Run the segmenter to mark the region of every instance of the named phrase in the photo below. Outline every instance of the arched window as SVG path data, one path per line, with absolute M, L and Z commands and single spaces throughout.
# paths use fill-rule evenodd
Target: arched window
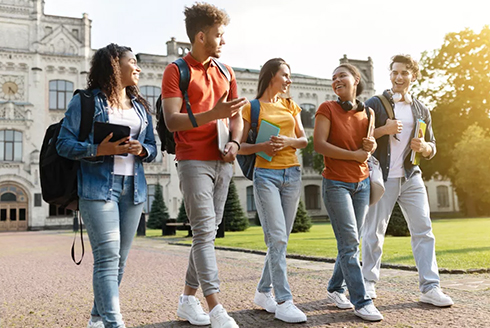
M 254 197 L 253 186 L 249 186 L 246 188 L 247 200 L 247 212 L 256 211 L 256 209 Z
M 9 192 L 2 194 L 0 197 L 0 201 L 3 202 L 13 202 L 17 201 L 17 197 L 14 193 Z
M 0 130 L 0 161 L 13 161 L 18 162 L 22 161 L 22 151 L 23 137 L 22 132 L 17 131 L 13 130 Z
M 51 80 L 49 83 L 49 110 L 66 110 L 68 103 L 72 97 L 74 90 L 74 85 L 72 82 L 64 80 Z
M 444 185 L 439 185 L 441 186 L 437 186 L 437 195 L 438 207 L 449 207 L 449 189 L 448 187 Z
M 152 108 L 154 108 L 156 102 L 161 93 L 161 89 L 160 87 L 152 86 L 142 86 L 141 88 L 140 86 L 140 91 L 143 96 L 149 103 Z
M 307 104 L 301 104 L 300 107 L 302 108 L 301 115 L 301 119 L 304 127 L 307 128 L 314 128 L 314 123 L 316 107 L 314 104 L 305 103 Z
M 320 205 L 320 187 L 316 185 L 308 185 L 306 186 L 305 187 L 305 206 L 307 210 L 316 210 L 321 208 Z

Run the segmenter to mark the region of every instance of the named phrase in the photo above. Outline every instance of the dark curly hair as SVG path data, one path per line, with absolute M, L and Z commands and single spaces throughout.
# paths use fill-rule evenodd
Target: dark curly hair
M 189 38 L 191 43 L 193 43 L 196 35 L 201 31 L 205 32 L 216 24 L 223 25 L 228 25 L 230 19 L 227 13 L 223 10 L 218 9 L 216 6 L 209 4 L 196 2 L 193 6 L 189 7 L 185 7 L 184 13 L 185 17 L 185 22 L 187 34 Z
M 119 95 L 119 90 L 121 90 L 121 73 L 119 61 L 124 54 L 133 50 L 129 47 L 122 46 L 112 43 L 96 51 L 92 58 L 90 71 L 87 80 L 87 85 L 88 89 L 94 89 L 99 88 L 104 92 L 109 102 L 117 106 L 121 106 Z M 126 87 L 126 92 L 129 97 L 135 97 L 146 109 L 148 112 L 150 107 L 148 103 L 141 95 L 137 86 L 136 85 Z
M 406 64 L 406 68 L 411 72 L 416 79 L 420 78 L 420 71 L 419 66 L 417 61 L 413 59 L 410 55 L 404 54 L 400 54 L 392 57 L 391 60 L 390 66 L 390 70 L 392 70 L 394 62 L 395 63 L 399 63 Z

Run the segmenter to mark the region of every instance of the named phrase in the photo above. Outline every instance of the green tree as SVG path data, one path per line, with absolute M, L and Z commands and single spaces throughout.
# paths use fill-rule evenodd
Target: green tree
M 461 184 L 463 179 L 457 179 L 458 170 L 454 168 L 453 153 L 454 145 L 459 142 L 464 132 L 473 124 L 478 122 L 479 126 L 486 130 L 490 129 L 490 46 L 490 28 L 486 25 L 479 33 L 466 29 L 460 32 L 447 34 L 441 47 L 430 53 L 424 53 L 421 60 L 422 78 L 417 87 L 420 91 L 419 96 L 433 107 L 432 114 L 433 127 L 437 142 L 437 155 L 432 161 L 423 161 L 422 166 L 426 179 L 437 173 L 445 177 L 449 177 L 456 189 L 460 200 L 466 203 L 467 215 L 475 214 L 481 200 L 477 200 L 465 192 Z M 467 170 L 473 171 L 472 167 L 478 163 L 471 157 L 466 157 Z
M 410 234 L 407 224 L 400 207 L 396 202 L 390 218 L 386 233 L 387 235 L 396 236 L 409 236 Z
M 297 211 L 295 219 L 292 230 L 292 233 L 303 232 L 308 232 L 312 225 L 311 218 L 308 214 L 302 201 L 300 200 L 299 202 Z
M 163 194 L 161 185 L 157 183 L 155 190 L 154 199 L 152 203 L 148 221 L 147 223 L 147 227 L 153 229 L 162 229 L 164 225 L 169 218 L 168 210 L 163 199 Z
M 300 150 L 303 157 L 303 166 L 307 166 L 311 167 L 320 174 L 322 173 L 324 166 L 324 162 L 323 155 L 320 154 L 314 151 L 313 139 L 313 135 L 308 138 L 308 143 L 306 147 Z
M 182 199 L 181 204 L 179 210 L 178 216 L 177 217 L 176 222 L 181 223 L 188 223 L 189 221 L 188 217 L 186 213 L 184 199 Z M 182 227 L 178 227 L 175 229 L 180 230 L 188 230 L 189 228 L 184 226 Z
M 475 123 L 466 130 L 462 135 L 459 142 L 455 146 L 452 152 L 452 167 L 451 172 L 454 176 L 454 184 L 466 194 L 466 206 L 474 209 L 477 215 L 490 213 L 490 190 L 488 187 L 490 184 L 490 172 L 488 163 L 488 159 L 490 154 L 490 133 Z
M 246 230 L 249 226 L 249 221 L 242 208 L 240 202 L 235 184 L 232 178 L 229 188 L 224 210 L 223 219 L 225 223 L 225 231 L 242 231 Z

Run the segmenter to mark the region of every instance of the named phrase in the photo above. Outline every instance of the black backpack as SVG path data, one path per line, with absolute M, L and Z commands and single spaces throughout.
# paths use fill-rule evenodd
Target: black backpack
M 251 127 L 248 133 L 246 142 L 250 144 L 255 144 L 258 132 L 257 128 L 258 124 L 258 120 L 260 112 L 260 103 L 258 99 L 253 99 L 255 100 L 250 101 L 251 107 Z M 237 155 L 237 160 L 244 176 L 249 180 L 253 180 L 253 176 L 255 165 L 256 153 L 246 155 Z
M 165 151 L 169 154 L 175 154 L 175 146 L 174 133 L 169 131 L 166 125 L 164 118 L 161 95 L 155 104 L 156 112 L 156 121 L 157 119 L 156 130 L 161 142 L 161 152 Z M 190 104 L 187 91 L 190 79 L 190 71 L 187 64 L 183 58 L 180 58 L 173 62 L 178 67 L 180 76 L 179 87 L 182 93 L 185 102 L 188 115 L 193 127 L 198 127 L 193 113 Z M 213 58 L 213 60 L 221 72 L 226 77 L 229 82 L 231 82 L 231 74 L 225 65 Z
M 40 153 L 39 165 L 42 196 L 45 201 L 50 204 L 59 206 L 66 209 L 77 210 L 78 206 L 77 173 L 79 166 L 79 161 L 69 159 L 61 156 L 57 153 L 56 144 L 63 120 L 63 118 L 60 122 L 50 125 L 46 131 Z M 92 128 L 93 118 L 95 110 L 95 102 L 94 97 L 91 91 L 77 89 L 74 94 L 80 93 L 81 103 L 81 116 L 80 131 L 78 140 L 82 141 L 86 140 Z

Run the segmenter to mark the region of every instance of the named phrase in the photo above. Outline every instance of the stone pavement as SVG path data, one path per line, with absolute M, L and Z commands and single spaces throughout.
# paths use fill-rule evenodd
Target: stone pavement
M 325 301 L 327 283 L 333 268 L 333 264 L 288 259 L 289 278 L 295 302 L 308 316 L 308 323 L 289 325 L 274 319 L 272 315 L 258 309 L 253 303 L 254 290 L 258 281 L 263 263 L 263 256 L 241 252 L 217 251 L 220 271 L 221 287 L 220 300 L 242 328 L 253 327 L 431 327 L 490 327 L 490 274 L 441 275 L 442 286 L 457 304 L 449 308 L 438 308 L 418 302 L 419 295 L 417 273 L 388 269 L 382 269 L 382 280 L 378 285 L 378 297 L 374 302 L 386 318 L 377 323 L 365 322 L 355 316 L 351 310 L 340 310 Z M 87 238 L 85 258 L 79 267 L 71 261 L 70 250 L 73 237 L 72 233 L 39 232 L 0 233 L 0 328 L 21 327 L 86 327 L 92 302 L 91 278 L 93 262 Z M 168 245 L 160 239 L 136 238 L 121 287 L 121 308 L 127 327 L 143 328 L 193 327 L 186 322 L 179 320 L 175 314 L 178 296 L 182 291 L 189 247 Z M 200 291 L 197 296 L 203 301 Z

